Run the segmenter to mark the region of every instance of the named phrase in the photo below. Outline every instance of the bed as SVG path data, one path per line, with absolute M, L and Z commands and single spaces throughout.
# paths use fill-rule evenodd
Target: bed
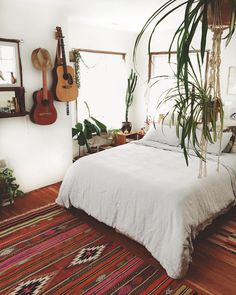
M 223 153 L 221 157 L 220 171 L 216 172 L 217 164 L 217 156 L 209 153 L 207 166 L 208 176 L 204 178 L 198 179 L 199 159 L 192 154 L 189 167 L 186 166 L 180 147 L 172 142 L 172 146 L 164 142 L 152 141 L 148 136 L 142 140 L 113 148 L 99 153 L 84 157 L 72 164 L 65 176 L 56 202 L 60 205 L 68 208 L 72 206 L 81 209 L 98 220 L 114 228 L 143 245 L 149 250 L 153 257 L 158 260 L 165 269 L 170 277 L 177 279 L 181 278 L 187 273 L 193 252 L 193 241 L 199 232 L 212 222 L 217 216 L 224 213 L 235 205 L 236 185 L 236 153 Z

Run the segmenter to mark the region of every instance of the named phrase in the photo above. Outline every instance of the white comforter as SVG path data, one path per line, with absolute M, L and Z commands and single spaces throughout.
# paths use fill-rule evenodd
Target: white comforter
M 208 174 L 206 178 L 198 179 L 199 158 L 192 156 L 189 167 L 187 167 L 180 149 L 157 143 L 142 140 L 138 143 L 133 143 L 121 146 L 82 158 L 71 166 L 64 179 L 56 203 L 68 207 L 72 205 L 83 210 L 97 219 L 111 226 L 145 246 L 161 264 L 172 278 L 180 278 L 184 276 L 188 269 L 193 249 L 192 238 L 218 215 L 226 210 L 235 203 L 235 197 L 232 187 L 236 182 L 236 154 L 224 154 L 221 161 L 220 173 L 216 172 L 216 157 L 212 156 L 208 162 Z

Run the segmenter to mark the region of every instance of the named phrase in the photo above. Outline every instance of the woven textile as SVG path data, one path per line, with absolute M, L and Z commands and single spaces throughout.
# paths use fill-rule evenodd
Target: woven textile
M 71 212 L 53 204 L 6 221 L 0 224 L 1 247 L 0 254 L 0 294 L 16 294 L 20 295 L 41 294 L 112 294 L 122 295 L 129 294 L 170 294 L 174 295 L 181 294 L 197 294 L 194 290 L 183 284 L 170 278 L 161 266 L 155 267 L 147 263 L 117 242 L 112 241 L 90 226 L 82 222 Z

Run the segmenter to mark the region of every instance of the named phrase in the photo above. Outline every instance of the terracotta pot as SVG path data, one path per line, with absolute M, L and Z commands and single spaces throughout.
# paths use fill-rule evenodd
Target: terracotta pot
M 214 12 L 214 9 L 213 4 L 209 4 L 208 7 L 208 24 L 209 26 L 220 27 L 228 27 L 230 24 L 231 16 L 231 12 L 233 8 L 232 5 L 232 0 L 213 0 L 216 1 L 214 2 L 219 1 L 220 10 L 220 14 Z
M 122 122 L 122 128 L 121 129 L 123 133 L 130 133 L 130 132 L 132 128 L 132 123 L 127 121 L 128 122 Z

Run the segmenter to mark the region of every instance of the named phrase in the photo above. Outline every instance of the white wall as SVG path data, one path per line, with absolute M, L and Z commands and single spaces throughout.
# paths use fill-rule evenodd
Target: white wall
M 61 26 L 65 37 L 66 47 L 67 51 L 72 48 L 81 48 L 116 51 L 127 52 L 127 68 L 130 68 L 131 52 L 136 34 L 87 25 L 83 25 L 76 22 L 68 22 L 68 12 L 72 7 L 65 1 L 59 1 L 55 5 L 49 1 L 23 0 L 1 0 L 0 5 L 0 23 L 1 33 L 0 37 L 7 38 L 23 39 L 21 46 L 21 57 L 23 69 L 23 80 L 26 93 L 26 107 L 29 111 L 33 105 L 32 93 L 41 88 L 41 73 L 33 68 L 31 61 L 31 53 L 35 48 L 42 47 L 48 49 L 54 62 L 55 57 L 56 41 L 54 36 L 55 26 Z M 0 159 L 6 159 L 9 167 L 13 168 L 18 182 L 21 186 L 21 189 L 26 192 L 61 180 L 71 162 L 72 156 L 72 149 L 71 128 L 74 123 L 73 110 L 73 103 L 71 103 L 71 112 L 70 116 L 66 116 L 66 108 L 64 103 L 54 101 L 58 115 L 57 121 L 53 125 L 42 126 L 34 124 L 30 121 L 29 116 L 17 118 L 0 119 Z M 75 150 L 78 151 L 78 144 L 74 143 Z M 49 87 L 51 84 L 52 78 L 49 76 Z
M 69 116 L 66 116 L 66 109 L 64 103 L 54 102 L 59 116 L 57 120 L 53 125 L 42 126 L 34 124 L 30 121 L 29 116 L 16 118 L 0 119 L 0 159 L 6 159 L 9 167 L 13 168 L 18 182 L 21 186 L 21 189 L 26 192 L 61 180 L 66 170 L 71 162 L 72 154 L 71 131 L 71 120 Z M 48 49 L 54 62 L 57 41 L 56 41 L 53 33 L 57 25 L 61 26 L 65 35 L 67 36 L 67 18 L 62 14 L 63 7 L 51 5 L 49 0 L 47 4 L 37 1 L 25 1 L 1 0 L 0 5 L 0 37 L 7 38 L 23 39 L 21 46 L 21 57 L 23 69 L 23 81 L 26 92 L 26 109 L 30 110 L 33 102 L 32 97 L 33 92 L 40 89 L 42 84 L 41 73 L 32 67 L 31 60 L 31 53 L 35 48 L 42 47 Z M 49 87 L 51 83 L 51 77 L 49 77 Z

